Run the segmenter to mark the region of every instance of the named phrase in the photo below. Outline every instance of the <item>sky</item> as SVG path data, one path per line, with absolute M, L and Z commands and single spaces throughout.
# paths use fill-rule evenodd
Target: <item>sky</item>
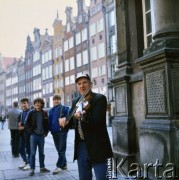
M 18 58 L 25 55 L 26 41 L 28 34 L 32 40 L 34 40 L 33 31 L 35 27 L 40 29 L 40 34 L 45 34 L 45 30 L 47 27 L 49 35 L 53 35 L 53 28 L 52 26 L 54 21 L 57 16 L 57 10 L 58 14 L 64 25 L 66 21 L 66 17 L 65 10 L 67 5 L 73 7 L 73 15 L 76 16 L 77 12 L 77 5 L 76 0 L 0 0 L 0 52 L 3 57 L 14 57 Z M 85 0 L 85 5 L 89 5 L 90 0 Z

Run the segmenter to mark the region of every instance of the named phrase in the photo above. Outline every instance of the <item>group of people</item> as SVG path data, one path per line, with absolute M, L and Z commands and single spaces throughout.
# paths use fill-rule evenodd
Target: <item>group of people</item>
M 23 166 L 19 166 L 19 169 L 26 170 L 30 170 L 29 176 L 33 176 L 35 172 L 35 159 L 37 147 L 38 147 L 39 155 L 40 173 L 46 173 L 51 172 L 45 166 L 44 161 L 45 157 L 44 150 L 45 138 L 51 131 L 55 147 L 58 153 L 58 157 L 55 171 L 54 169 L 53 174 L 58 174 L 62 171 L 67 169 L 66 149 L 67 137 L 69 129 L 75 129 L 74 160 L 77 160 L 79 176 L 79 180 L 92 180 L 92 168 L 93 168 L 97 180 L 103 180 L 107 179 L 107 159 L 113 156 L 111 145 L 106 125 L 106 115 L 107 101 L 105 96 L 101 94 L 92 92 L 92 83 L 88 74 L 82 74 L 75 79 L 80 96 L 73 100 L 71 108 L 61 104 L 61 97 L 58 95 L 54 95 L 53 100 L 53 108 L 50 109 L 48 113 L 43 110 L 45 104 L 43 98 L 38 98 L 34 99 L 34 109 L 29 109 L 29 103 L 27 98 L 21 98 L 21 104 L 22 110 L 18 110 L 18 102 L 13 103 L 14 108 L 8 111 L 9 126 L 11 137 L 12 155 L 15 157 L 21 156 L 24 162 Z

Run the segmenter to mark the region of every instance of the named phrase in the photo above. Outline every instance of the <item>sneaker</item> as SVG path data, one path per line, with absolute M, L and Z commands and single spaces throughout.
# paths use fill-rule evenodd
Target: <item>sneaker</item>
M 29 174 L 29 176 L 33 176 L 34 174 L 34 170 L 33 168 Z
M 24 162 L 25 163 L 17 167 L 20 169 L 22 169 L 28 165 Z
M 61 167 L 62 170 L 67 170 L 67 165 L 63 166 L 65 167 Z
M 49 173 L 51 171 L 45 168 L 40 168 L 40 173 Z
M 22 169 L 23 171 L 30 170 L 31 169 L 29 164 L 25 164 L 27 165 Z
M 53 175 L 60 173 L 62 170 L 62 169 L 58 167 L 53 171 Z

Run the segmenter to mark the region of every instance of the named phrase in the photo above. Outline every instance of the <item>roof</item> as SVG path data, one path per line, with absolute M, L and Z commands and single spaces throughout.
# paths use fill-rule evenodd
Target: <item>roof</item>
M 9 57 L 2 57 L 2 67 L 5 71 L 7 68 L 7 67 L 13 63 L 15 58 Z

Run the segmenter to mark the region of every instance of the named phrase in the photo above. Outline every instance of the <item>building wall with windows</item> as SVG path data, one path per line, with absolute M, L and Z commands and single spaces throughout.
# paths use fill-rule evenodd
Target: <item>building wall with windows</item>
M 107 70 L 106 51 L 106 38 L 105 21 L 105 17 L 103 11 L 102 12 L 103 5 L 101 0 L 92 0 L 90 4 L 90 8 L 89 13 L 90 11 L 89 30 L 89 34 L 90 54 L 90 61 L 91 77 L 93 81 L 93 91 L 99 93 L 103 94 L 107 97 L 108 96 L 107 79 Z
M 76 48 L 75 41 L 76 43 L 75 28 L 75 19 L 73 16 L 71 7 L 66 7 L 66 12 L 65 10 L 66 16 L 66 24 L 64 30 L 63 49 L 63 61 L 64 83 L 64 89 L 65 93 L 64 98 L 64 103 L 68 105 L 71 105 L 74 94 L 76 91 L 75 77 L 76 75 Z
M 23 58 L 21 56 L 21 58 L 18 63 L 18 67 L 17 71 L 18 75 L 18 100 L 20 101 L 21 98 L 25 97 L 25 83 L 26 85 L 25 80 L 25 65 L 24 65 L 25 63 Z
M 18 62 L 19 64 L 18 60 L 14 59 L 14 62 L 10 65 L 7 67 L 6 76 L 6 107 L 12 107 L 13 102 L 15 101 L 19 101 L 19 92 L 18 75 Z
M 41 68 L 42 68 L 41 72 L 42 90 L 42 96 L 45 102 L 45 107 L 50 108 L 48 107 L 53 107 L 53 96 L 54 92 L 53 87 L 53 64 L 52 51 L 53 53 L 52 44 L 52 38 L 48 33 L 46 28 L 46 32 L 41 43 L 40 49 L 41 59 Z M 36 80 L 36 84 L 39 84 L 40 78 Z
M 55 20 L 54 21 L 53 26 L 54 30 L 53 43 L 53 60 L 54 62 L 53 67 L 53 71 L 54 81 L 53 86 L 54 90 L 54 94 L 58 94 L 62 97 L 61 101 L 64 105 L 64 83 L 63 60 L 63 37 L 64 25 L 62 24 L 62 20 L 58 19 L 58 13 L 57 16 Z
M 25 95 L 29 100 L 30 105 L 34 104 L 33 103 L 33 54 L 34 50 L 33 43 L 31 40 L 29 35 L 28 34 L 26 42 L 25 59 L 25 68 L 24 66 L 25 72 Z

